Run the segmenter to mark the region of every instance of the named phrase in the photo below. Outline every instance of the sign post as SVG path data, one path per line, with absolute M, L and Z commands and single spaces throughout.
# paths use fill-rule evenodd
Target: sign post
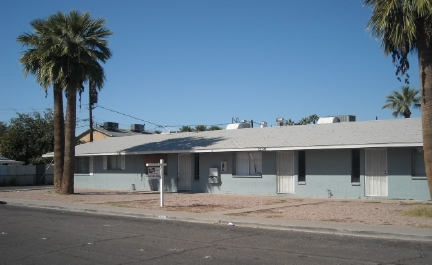
M 151 179 L 159 179 L 160 183 L 159 187 L 160 191 L 160 207 L 163 207 L 164 205 L 164 167 L 168 164 L 164 163 L 164 159 L 160 159 L 160 163 L 147 163 L 146 166 L 149 167 L 148 170 L 148 178 Z
M 161 175 L 160 180 L 160 207 L 163 207 L 164 205 L 164 173 L 164 160 L 162 159 L 160 159 L 160 171 Z

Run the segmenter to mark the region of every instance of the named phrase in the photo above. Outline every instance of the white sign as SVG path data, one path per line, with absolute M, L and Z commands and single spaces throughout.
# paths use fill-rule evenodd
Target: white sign
M 148 178 L 151 179 L 160 179 L 161 175 L 160 177 L 160 167 L 148 167 Z

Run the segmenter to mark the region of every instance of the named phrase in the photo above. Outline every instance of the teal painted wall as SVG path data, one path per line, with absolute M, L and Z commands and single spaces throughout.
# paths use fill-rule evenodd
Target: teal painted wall
M 394 199 L 403 199 L 426 200 L 430 199 L 426 176 L 412 176 L 412 148 L 390 148 L 387 150 L 388 172 L 388 197 Z
M 305 184 L 299 184 L 296 177 L 296 187 L 295 194 L 299 196 L 310 197 L 330 197 L 328 196 L 339 198 L 358 198 L 364 196 L 364 159 L 361 159 L 360 164 L 360 173 L 361 177 L 360 186 L 351 184 L 351 149 L 341 150 L 306 150 L 306 180 Z M 360 157 L 364 158 L 364 152 L 361 152 Z
M 155 191 L 159 190 L 159 180 L 155 179 L 149 180 L 145 171 L 145 163 L 143 155 L 128 155 L 126 157 L 124 170 L 109 170 L 103 169 L 103 156 L 95 156 L 93 159 L 93 175 L 85 174 L 75 174 L 75 182 L 74 184 L 76 188 L 97 189 L 127 191 L 132 191 L 134 186 L 136 191 Z M 175 192 L 177 191 L 176 172 L 177 163 L 176 161 L 177 155 L 168 155 L 168 173 L 164 176 L 165 191 Z
M 263 173 L 262 177 L 240 177 L 233 175 L 234 152 L 214 153 L 200 153 L 199 179 L 195 180 L 192 174 L 191 179 L 191 191 L 197 193 L 202 192 L 228 194 L 228 193 L 310 197 L 329 197 L 330 193 L 332 198 L 365 198 L 364 174 L 365 162 L 365 150 L 360 151 L 360 182 L 355 184 L 351 183 L 351 150 L 341 149 L 337 150 L 306 150 L 306 182 L 302 184 L 298 183 L 298 160 L 296 151 L 294 158 L 295 189 L 294 194 L 277 194 L 276 163 L 277 152 L 262 152 Z M 126 170 L 102 170 L 102 156 L 94 158 L 94 175 L 75 174 L 75 187 L 82 188 L 118 190 L 132 190 L 132 185 L 139 191 L 150 191 L 151 189 L 145 170 L 145 162 L 142 155 L 131 155 L 126 157 Z M 407 199 L 426 200 L 430 199 L 426 179 L 411 176 L 412 168 L 412 148 L 387 148 L 388 185 L 388 197 L 378 197 L 385 199 Z M 166 191 L 177 192 L 177 186 L 178 154 L 170 154 L 167 159 L 168 169 L 164 179 Z M 214 184 L 209 181 L 209 168 L 219 168 L 219 183 Z M 159 180 L 152 180 L 153 190 L 159 190 Z M 221 161 L 226 161 L 227 168 L 226 172 L 221 172 Z M 192 154 L 192 164 L 194 159 Z

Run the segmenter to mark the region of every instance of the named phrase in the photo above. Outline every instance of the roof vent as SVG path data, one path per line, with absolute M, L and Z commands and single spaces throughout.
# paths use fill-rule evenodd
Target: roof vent
M 286 120 L 282 117 L 278 117 L 276 120 L 277 126 L 284 126 L 284 121 Z
M 118 123 L 110 122 L 104 122 L 104 129 L 109 130 L 118 130 Z
M 322 117 L 318 119 L 317 124 L 323 124 L 336 123 L 340 122 L 339 118 L 338 117 L 334 117 L 333 116 L 329 117 Z
M 226 130 L 236 129 L 251 128 L 251 124 L 246 122 L 240 122 L 242 123 L 237 123 L 229 124 L 227 125 Z
M 268 126 L 267 122 L 263 121 L 261 122 L 260 123 L 260 128 L 263 128 Z
M 141 132 L 144 131 L 145 127 L 145 125 L 143 124 L 131 124 L 130 130 L 133 131 L 137 132 Z

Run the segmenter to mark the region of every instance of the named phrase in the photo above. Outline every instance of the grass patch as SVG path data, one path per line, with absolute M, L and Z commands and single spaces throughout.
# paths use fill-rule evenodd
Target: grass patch
M 402 213 L 403 216 L 415 217 L 432 218 L 432 209 L 431 207 L 423 206 L 418 206 L 414 208 L 413 209 L 407 210 Z
M 271 214 L 273 215 L 266 215 L 265 218 L 281 218 L 284 216 L 276 214 Z

